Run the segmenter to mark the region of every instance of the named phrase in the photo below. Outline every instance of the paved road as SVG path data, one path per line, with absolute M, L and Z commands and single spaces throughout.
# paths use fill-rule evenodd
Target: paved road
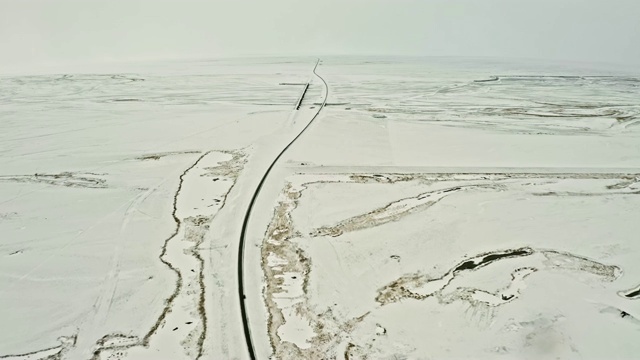
M 324 99 L 318 110 L 308 123 L 282 150 L 274 159 L 264 174 L 253 195 L 246 211 L 241 231 L 238 252 L 238 293 L 244 332 L 248 352 L 251 360 L 256 360 L 255 351 L 251 335 L 251 331 L 245 303 L 246 298 L 244 290 L 244 257 L 247 228 L 251 217 L 251 213 L 262 188 L 274 166 L 282 156 L 310 126 L 319 115 L 322 110 L 325 106 L 327 101 L 329 90 L 328 86 L 325 80 L 319 76 L 316 71 L 321 59 L 318 59 L 313 69 L 313 74 L 323 82 L 325 89 Z

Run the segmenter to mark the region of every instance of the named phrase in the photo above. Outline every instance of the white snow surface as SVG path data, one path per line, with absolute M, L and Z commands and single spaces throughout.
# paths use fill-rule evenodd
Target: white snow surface
M 245 295 L 257 358 L 416 358 L 592 359 L 637 357 L 640 331 L 638 218 L 640 214 L 640 75 L 556 65 L 477 60 L 386 58 L 324 58 L 317 72 L 328 82 L 328 103 L 315 121 L 277 163 L 258 198 L 249 224 L 245 256 Z M 249 200 L 270 162 L 317 112 L 327 89 L 311 72 L 314 59 L 273 58 L 133 64 L 87 72 L 0 76 L 0 359 L 248 359 L 239 307 L 237 263 L 239 233 Z M 280 83 L 306 83 L 312 83 L 299 112 L 293 110 L 303 86 Z

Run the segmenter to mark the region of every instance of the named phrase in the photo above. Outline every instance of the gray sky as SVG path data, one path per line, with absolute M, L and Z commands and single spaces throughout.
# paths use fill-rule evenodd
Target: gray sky
M 577 61 L 640 64 L 640 0 L 320 0 L 316 1 L 294 0 L 179 0 L 0 0 L 0 68 L 8 68 L 91 62 L 252 55 L 327 55 L 346 54 L 519 57 Z

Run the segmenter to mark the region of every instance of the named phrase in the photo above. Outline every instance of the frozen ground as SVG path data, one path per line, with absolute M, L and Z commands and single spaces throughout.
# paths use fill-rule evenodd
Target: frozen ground
M 640 190 L 640 175 L 593 173 L 571 174 L 450 174 L 314 175 L 294 175 L 284 190 L 262 250 L 267 283 L 265 294 L 270 311 L 269 334 L 278 358 L 407 358 L 633 358 L 640 350 L 636 341 L 640 324 L 637 305 L 632 294 L 640 277 L 635 265 L 638 248 L 635 242 Z
M 635 358 L 639 352 L 640 314 L 637 293 L 640 276 L 636 267 L 640 185 L 640 78 L 578 68 L 534 67 L 513 68 L 504 64 L 419 64 L 408 62 L 344 62 L 331 67 L 328 60 L 321 72 L 330 85 L 330 101 L 321 120 L 289 154 L 288 166 L 261 251 L 270 344 L 276 358 L 414 359 L 479 358 L 532 359 L 557 358 Z
M 27 357 L 11 356 L 7 358 L 43 358 L 57 352 L 64 358 L 88 359 L 96 354 L 103 356 L 127 346 L 139 344 L 164 351 L 149 358 L 194 358 L 204 348 L 206 321 L 228 326 L 229 344 L 223 335 L 215 335 L 234 358 L 245 354 L 235 291 L 235 261 L 238 235 L 221 235 L 225 231 L 239 231 L 249 189 L 229 193 L 236 182 L 252 187 L 253 177 L 237 180 L 240 173 L 262 173 L 262 167 L 299 126 L 291 111 L 300 94 L 300 86 L 280 86 L 279 82 L 307 82 L 314 59 L 298 61 L 195 62 L 154 66 L 125 65 L 126 73 L 19 76 L 8 76 L 1 78 L 2 96 L 0 143 L 0 234 L 0 356 L 35 353 Z M 202 310 L 202 303 L 223 300 L 228 309 L 207 317 Z M 211 232 L 212 220 L 217 216 L 225 220 Z M 218 213 L 223 206 L 235 214 Z M 236 200 L 225 206 L 228 194 Z
M 640 82 L 637 72 L 570 66 L 442 59 L 379 59 L 327 58 L 317 71 L 328 82 L 328 104 L 322 109 L 325 85 L 311 74 L 313 59 L 260 59 L 129 65 L 84 73 L 2 76 L 0 85 L 0 359 L 204 359 L 248 358 L 239 306 L 237 270 L 238 244 L 243 217 L 257 184 L 274 158 L 320 109 L 320 115 L 276 164 L 255 204 L 247 230 L 245 258 L 245 291 L 249 325 L 257 358 L 417 358 L 634 358 L 640 351 L 636 338 L 640 333 L 639 272 L 636 266 L 640 184 Z M 293 110 L 303 85 L 312 82 L 299 111 Z

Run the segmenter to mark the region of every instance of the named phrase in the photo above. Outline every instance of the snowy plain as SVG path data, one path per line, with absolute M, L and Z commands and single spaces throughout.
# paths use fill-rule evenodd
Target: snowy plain
M 319 116 L 277 163 L 254 207 L 246 244 L 245 269 L 249 324 L 258 358 L 413 358 L 633 358 L 639 352 L 640 308 L 637 295 L 640 273 L 635 264 L 640 248 L 634 241 L 640 227 L 640 77 L 631 71 L 589 66 L 446 59 L 324 58 L 318 70 L 328 86 L 312 75 L 314 59 L 246 59 L 121 65 L 118 69 L 38 75 L 4 75 L 0 80 L 0 359 L 206 359 L 247 358 L 237 290 L 237 248 L 244 212 L 259 180 L 273 159 L 319 110 Z M 293 110 L 303 85 L 311 81 L 300 110 Z

